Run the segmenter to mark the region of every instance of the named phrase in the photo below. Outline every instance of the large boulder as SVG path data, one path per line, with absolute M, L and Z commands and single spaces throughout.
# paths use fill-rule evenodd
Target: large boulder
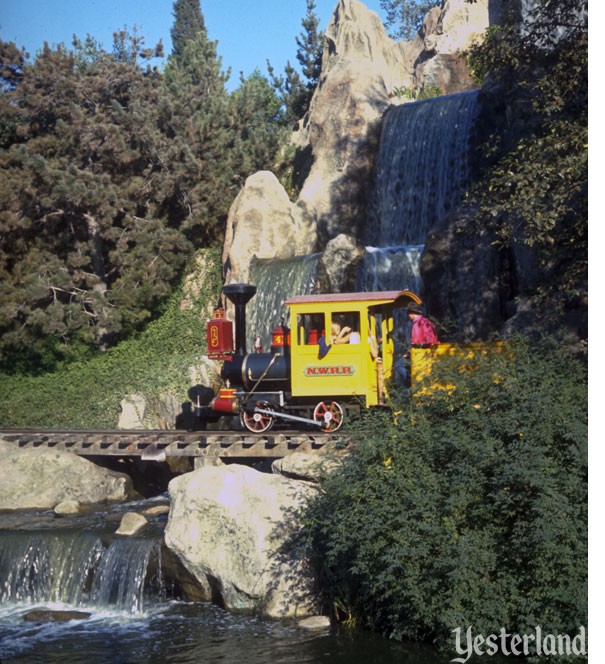
M 303 617 L 317 613 L 317 604 L 312 588 L 312 578 L 305 558 L 287 545 L 298 530 L 297 514 L 303 504 L 316 489 L 312 485 L 234 464 L 217 467 L 207 466 L 172 480 L 169 485 L 171 509 L 165 532 L 165 542 L 202 587 L 211 586 L 214 600 L 229 610 L 259 613 L 274 618 Z
M 4 477 L 0 483 L 0 510 L 37 509 L 51 509 L 67 500 L 75 500 L 83 504 L 87 504 L 130 500 L 138 496 L 133 488 L 131 479 L 127 475 L 99 467 L 89 461 L 69 452 L 41 448 L 35 449 L 19 449 L 12 443 L 0 440 L 0 463 Z
M 320 259 L 319 284 L 323 292 L 347 292 L 356 290 L 356 277 L 358 268 L 363 258 L 365 250 L 353 236 L 341 234 L 327 243 Z
M 291 202 L 286 192 L 273 173 L 266 171 L 261 171 L 249 177 L 233 203 L 229 212 L 222 260 L 226 276 L 226 283 L 248 282 L 250 264 L 254 256 L 259 259 L 270 258 L 284 258 L 311 253 L 315 246 L 315 230 L 312 223 L 303 220 L 301 209 Z

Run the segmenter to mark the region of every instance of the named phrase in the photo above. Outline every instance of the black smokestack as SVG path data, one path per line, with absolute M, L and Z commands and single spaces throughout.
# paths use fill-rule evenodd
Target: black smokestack
M 256 293 L 256 286 L 248 284 L 242 284 L 240 283 L 227 285 L 223 287 L 223 293 L 235 306 L 235 336 L 236 354 L 243 355 L 247 354 L 246 347 L 246 306 L 249 301 Z

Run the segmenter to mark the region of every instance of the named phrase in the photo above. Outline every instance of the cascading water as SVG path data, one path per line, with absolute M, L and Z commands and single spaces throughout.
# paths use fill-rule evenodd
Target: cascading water
M 156 541 L 140 539 L 114 540 L 105 551 L 94 578 L 91 597 L 94 604 L 100 606 L 114 606 L 132 613 L 141 613 L 144 609 L 144 605 L 147 574 L 151 556 L 158 553 L 160 547 Z
M 95 569 L 103 553 L 103 547 L 99 537 L 85 533 L 77 534 L 4 533 L 0 539 L 0 601 L 4 605 L 10 602 L 21 602 L 34 604 L 44 602 L 62 602 L 77 606 L 81 605 L 87 595 L 87 578 L 90 571 Z
M 396 106 L 388 110 L 384 118 L 376 170 L 375 190 L 371 193 L 368 214 L 367 243 L 379 247 L 423 244 L 432 225 L 456 206 L 470 183 L 471 172 L 469 154 L 471 136 L 478 109 L 478 91 L 471 91 Z
M 369 196 L 368 221 L 365 240 L 372 246 L 368 246 L 358 274 L 360 290 L 391 290 L 408 289 L 421 294 L 420 260 L 426 236 L 431 227 L 459 203 L 471 180 L 470 149 L 474 124 L 478 113 L 478 91 L 471 91 L 396 106 L 387 111 L 384 118 L 376 170 L 375 186 Z
M 425 245 L 406 245 L 399 247 L 387 247 L 383 248 L 367 247 L 358 272 L 357 287 L 358 291 L 409 290 L 417 293 L 421 292 L 422 285 L 419 270 L 419 260 Z
M 73 607 L 92 606 L 133 613 L 143 612 L 145 599 L 159 596 L 157 576 L 153 589 L 147 581 L 148 570 L 152 555 L 159 556 L 159 544 L 157 540 L 139 539 L 114 540 L 106 549 L 99 536 L 91 533 L 3 533 L 0 539 L 0 599 L 3 606 L 12 603 L 36 605 L 58 603 Z
M 256 335 L 260 336 L 263 347 L 269 348 L 271 340 L 271 331 L 283 321 L 288 324 L 288 309 L 282 304 L 288 296 L 309 294 L 315 290 L 318 264 L 321 254 L 317 253 L 287 259 L 255 260 L 251 267 L 251 281 L 257 288 L 257 292 L 248 305 L 247 326 L 247 339 L 253 339 Z

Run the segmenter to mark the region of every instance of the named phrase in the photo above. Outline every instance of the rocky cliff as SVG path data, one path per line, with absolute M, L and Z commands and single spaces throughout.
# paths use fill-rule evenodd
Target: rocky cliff
M 371 181 L 383 114 L 390 104 L 403 102 L 424 88 L 439 88 L 443 94 L 471 88 L 470 75 L 460 53 L 481 36 L 493 17 L 495 1 L 484 0 L 468 3 L 463 0 L 448 0 L 427 14 L 421 32 L 410 42 L 395 42 L 388 37 L 379 17 L 357 0 L 339 0 L 325 33 L 322 73 L 308 112 L 291 141 L 305 175 L 297 200 L 291 201 L 277 180 L 270 173 L 258 173 L 250 177 L 232 205 L 229 213 L 223 259 L 227 283 L 247 280 L 251 258 L 287 257 L 324 249 L 337 236 L 349 236 L 356 245 L 366 219 L 368 187 Z

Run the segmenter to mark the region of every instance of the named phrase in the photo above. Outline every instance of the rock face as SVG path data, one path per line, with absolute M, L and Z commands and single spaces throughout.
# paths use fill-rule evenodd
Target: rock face
M 494 18 L 499 12 L 495 6 L 499 3 L 483 0 L 472 3 L 456 0 L 445 0 L 441 7 L 435 7 L 427 13 L 421 31 L 417 38 L 422 40 L 423 49 L 418 59 L 414 74 L 416 88 L 437 87 L 444 95 L 462 91 L 474 87 L 467 65 L 461 54 L 472 44 L 480 41 L 486 28 L 492 23 Z
M 0 440 L 0 461 L 3 471 L 3 478 L 0 484 L 0 509 L 8 510 L 27 509 L 50 509 L 67 500 L 75 500 L 82 504 L 115 501 L 124 501 L 137 497 L 130 478 L 126 475 L 98 467 L 89 461 L 69 452 L 39 449 L 33 450 L 16 449 L 14 445 Z
M 412 86 L 414 62 L 421 46 L 393 42 L 386 34 L 379 17 L 356 0 L 340 0 L 326 29 L 321 76 L 307 115 L 295 140 L 301 150 L 309 149 L 313 157 L 313 164 L 301 190 L 299 200 L 308 216 L 315 222 L 320 246 L 342 232 L 358 237 L 365 218 L 366 192 L 378 143 L 382 115 L 396 89 Z
M 229 214 L 223 260 L 226 283 L 247 282 L 251 258 L 287 258 L 323 249 L 330 240 L 343 233 L 359 239 L 365 222 L 368 185 L 371 181 L 383 113 L 404 91 L 414 91 L 424 87 L 439 87 L 444 94 L 466 90 L 472 85 L 467 68 L 459 52 L 478 39 L 487 27 L 498 2 L 482 0 L 470 4 L 463 0 L 448 0 L 428 13 L 421 31 L 411 42 L 395 42 L 388 37 L 378 15 L 357 0 L 340 0 L 326 29 L 321 75 L 308 112 L 291 140 L 306 174 L 298 199 L 293 204 L 273 174 L 265 172 L 251 176 L 233 204 Z
M 291 203 L 286 192 L 275 176 L 271 172 L 263 171 L 250 176 L 232 205 L 228 216 L 223 258 L 224 269 L 228 276 L 227 282 L 248 282 L 250 263 L 253 256 L 260 258 L 284 258 L 311 253 L 315 247 L 315 234 L 312 224 L 304 220 L 300 207 Z
M 165 543 L 178 557 L 186 568 L 198 581 L 201 587 L 211 587 L 214 600 L 229 610 L 261 613 L 270 617 L 305 617 L 317 613 L 316 601 L 311 588 L 310 572 L 303 557 L 283 546 L 297 530 L 297 510 L 316 489 L 307 483 L 290 480 L 284 477 L 259 472 L 251 468 L 234 464 L 218 467 L 205 467 L 170 481 L 171 510 L 165 533 Z

